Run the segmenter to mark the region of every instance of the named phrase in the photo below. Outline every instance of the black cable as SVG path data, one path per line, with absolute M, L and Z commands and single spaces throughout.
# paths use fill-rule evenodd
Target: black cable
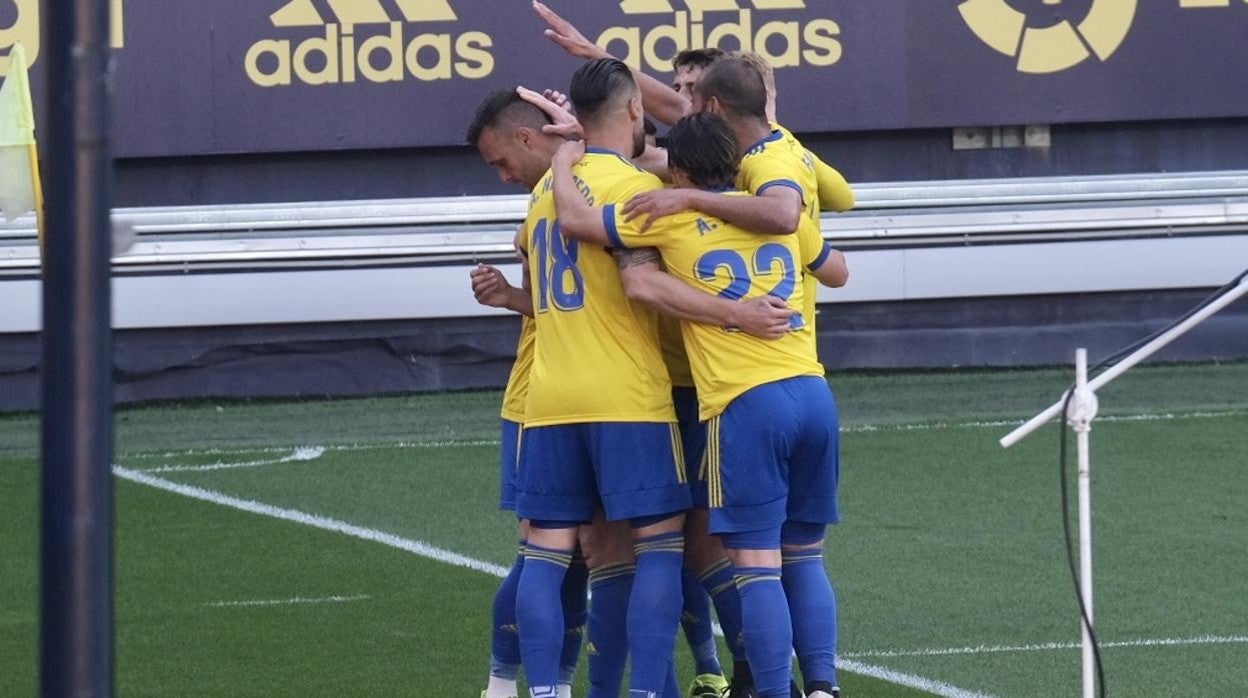
M 1080 590 L 1080 582 L 1070 527 L 1067 469 L 1067 428 L 1060 428 L 1059 453 L 1059 472 L 1063 530 L 1069 570 L 1074 585 L 1083 627 L 1088 633 L 1092 645 L 1100 697 L 1105 698 L 1106 692 L 1103 666 L 1099 645 Z M 1092 373 L 1115 364 L 1141 347 L 1153 341 L 1202 310 L 1222 296 L 1248 279 L 1248 268 L 1231 281 L 1218 289 L 1184 314 L 1163 328 L 1099 361 L 1088 370 L 1089 380 Z M 1076 386 L 1072 384 L 1063 402 L 1060 419 L 1065 420 Z

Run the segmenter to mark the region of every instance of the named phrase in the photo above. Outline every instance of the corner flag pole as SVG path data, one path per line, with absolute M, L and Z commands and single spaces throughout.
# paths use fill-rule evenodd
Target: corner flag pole
M 1076 385 L 1065 416 L 1077 439 L 1078 469 L 1077 475 L 1080 558 L 1079 590 L 1083 608 L 1086 612 L 1087 626 L 1080 616 L 1082 677 L 1082 698 L 1093 698 L 1096 685 L 1093 648 L 1090 630 L 1093 614 L 1091 505 L 1089 431 L 1098 409 L 1098 402 L 1095 391 L 1158 351 L 1209 317 L 1248 293 L 1248 271 L 1238 279 L 1238 284 L 1169 330 L 1146 344 L 1092 380 L 1088 381 L 1087 352 L 1082 347 L 1076 350 Z M 1009 448 L 1060 414 L 1068 396 L 1064 395 L 1058 401 L 1002 438 L 999 443 L 1005 448 Z
M 109 0 L 44 0 L 48 45 L 45 55 L 48 83 L 46 108 L 49 119 L 45 143 L 48 200 L 45 212 L 41 380 L 42 402 L 41 441 L 42 472 L 40 610 L 40 693 L 45 697 L 114 695 L 113 603 L 112 378 L 110 230 L 111 175 L 108 90 L 109 60 Z

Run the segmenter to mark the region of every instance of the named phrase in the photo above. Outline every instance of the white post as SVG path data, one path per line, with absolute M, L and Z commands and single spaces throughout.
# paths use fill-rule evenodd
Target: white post
M 1082 642 L 1082 682 L 1084 698 L 1095 698 L 1095 669 L 1093 647 L 1089 628 L 1093 619 L 1092 551 L 1089 435 L 1092 420 L 1097 412 L 1097 397 L 1088 387 L 1087 374 L 1087 349 L 1081 348 L 1076 351 L 1076 388 L 1068 409 L 1067 419 L 1070 426 L 1076 433 L 1078 457 L 1078 502 L 1080 557 L 1080 593 L 1087 616 L 1087 625 L 1080 617 L 1080 627 Z

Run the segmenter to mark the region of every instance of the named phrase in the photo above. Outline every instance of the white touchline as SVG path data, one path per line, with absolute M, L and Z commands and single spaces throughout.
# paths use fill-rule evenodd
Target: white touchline
M 112 471 L 117 477 L 165 491 L 256 514 L 298 523 L 379 543 L 440 562 L 481 572 L 500 578 L 506 577 L 510 569 L 492 563 L 472 558 L 419 541 L 317 515 L 234 497 L 215 491 L 171 481 L 115 464 Z M 937 681 L 851 660 L 839 663 L 847 671 L 927 691 L 946 698 L 992 698 L 989 694 L 968 691 Z
M 231 469 L 251 468 L 290 462 L 308 461 L 320 458 L 325 452 L 325 447 L 315 446 L 317 447 L 304 447 L 296 449 L 288 455 L 281 458 L 229 463 L 224 462 L 196 465 L 167 465 L 155 468 L 142 470 L 142 472 L 153 473 L 184 472 L 202 472 Z
M 839 656 L 850 658 L 887 658 L 971 655 L 1016 652 L 1029 652 L 1080 649 L 1081 644 L 1073 642 L 1055 642 L 1021 645 L 987 645 L 943 648 L 899 649 L 847 652 Z M 1098 647 L 1107 648 L 1163 647 L 1176 646 L 1228 644 L 1248 644 L 1248 636 L 1231 635 L 1227 636 L 1204 635 L 1188 638 L 1161 638 L 1100 642 Z
M 263 599 L 236 601 L 224 601 L 210 602 L 203 604 L 210 607 L 245 607 L 291 605 L 310 604 L 343 603 L 365 600 L 372 598 L 368 595 L 336 596 L 317 598 L 294 597 L 292 598 L 267 600 Z
M 379 450 L 498 446 L 501 442 L 496 439 L 475 439 L 451 440 L 411 441 L 342 444 L 317 447 L 327 452 L 346 452 Z M 1022 424 L 1023 420 L 1004 420 L 960 422 L 940 422 L 845 426 L 840 429 L 841 433 L 868 433 L 886 431 L 925 431 L 941 429 L 972 429 L 1012 427 Z M 239 455 L 289 452 L 302 447 L 292 446 L 261 446 L 250 448 L 213 448 L 158 452 L 120 452 L 120 456 L 130 460 L 162 459 L 206 455 Z M 1173 420 L 1235 417 L 1248 415 L 1248 410 L 1178 413 L 1152 413 L 1097 416 L 1097 422 L 1110 422 L 1169 421 Z
M 112 469 L 115 475 L 127 480 L 185 496 L 245 511 L 335 532 L 383 544 L 451 565 L 466 568 L 493 575 L 501 578 L 507 576 L 508 568 L 478 560 L 419 541 L 407 539 L 381 531 L 358 526 L 338 520 L 234 497 L 210 490 L 174 482 L 116 465 Z

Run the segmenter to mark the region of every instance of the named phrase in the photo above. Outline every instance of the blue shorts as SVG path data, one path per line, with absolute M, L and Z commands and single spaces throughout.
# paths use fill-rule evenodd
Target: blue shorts
M 787 521 L 827 524 L 838 522 L 837 492 L 839 469 L 839 427 L 835 401 L 826 380 L 820 377 L 802 376 L 757 386 L 732 400 L 725 412 L 709 421 L 707 443 L 711 533 L 777 530 Z
M 707 495 L 704 462 L 704 456 L 706 440 L 706 425 L 699 420 L 699 408 L 696 389 L 691 387 L 673 387 L 672 395 L 680 433 L 687 481 L 690 487 L 694 507 L 707 508 Z
M 518 467 L 518 457 L 523 428 L 520 424 L 503 418 L 501 422 L 500 451 L 500 486 L 499 509 L 503 510 L 514 511 L 516 507 L 516 475 Z
M 682 463 L 679 433 L 675 423 L 629 422 L 607 422 L 530 427 L 524 430 L 517 481 L 517 513 L 524 519 L 576 523 L 589 522 L 598 509 L 604 510 L 607 519 L 611 521 L 683 512 L 690 507 L 690 496 Z

